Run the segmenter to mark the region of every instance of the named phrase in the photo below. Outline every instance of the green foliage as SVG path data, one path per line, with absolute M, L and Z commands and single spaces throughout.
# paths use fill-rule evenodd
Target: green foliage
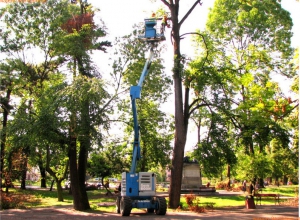
M 60 183 L 66 176 L 68 169 L 68 155 L 70 140 L 70 136 L 75 134 L 80 145 L 79 155 L 83 153 L 83 157 L 87 156 L 92 142 L 96 144 L 100 143 L 103 135 L 97 130 L 101 128 L 108 129 L 108 115 L 111 111 L 108 102 L 109 96 L 104 87 L 104 82 L 99 79 L 99 74 L 91 64 L 90 54 L 86 51 L 93 49 L 104 49 L 98 38 L 106 35 L 102 29 L 91 22 L 82 24 L 80 28 L 67 32 L 64 25 L 74 17 L 78 17 L 81 12 L 81 7 L 70 5 L 68 1 L 57 1 L 51 0 L 43 4 L 38 3 L 30 4 L 20 3 L 10 4 L 1 10 L 1 15 L 5 24 L 3 30 L 1 51 L 6 53 L 8 59 L 6 60 L 9 72 L 14 74 L 18 80 L 13 94 L 19 96 L 21 100 L 8 129 L 10 137 L 11 151 L 21 152 L 24 157 L 24 167 L 29 157 L 33 167 L 37 165 L 42 169 L 46 168 L 47 172 L 56 180 L 58 191 L 60 190 Z M 76 67 L 81 75 L 69 85 L 60 70 L 64 64 L 68 65 L 76 77 Z M 31 53 L 38 54 L 38 58 L 33 61 L 27 57 Z M 78 166 L 78 170 L 85 170 L 85 162 L 82 166 Z M 70 115 L 76 115 L 76 121 L 71 119 Z M 84 10 L 91 10 L 90 6 Z M 72 129 L 73 133 L 69 134 Z M 80 173 L 85 176 L 84 172 Z
M 216 174 L 225 166 L 222 160 L 224 153 L 220 153 L 226 144 L 236 156 L 239 164 L 232 170 L 240 177 L 265 177 L 272 174 L 271 169 L 275 162 L 264 156 L 271 141 L 276 139 L 282 149 L 286 149 L 290 144 L 292 130 L 288 127 L 287 118 L 298 105 L 289 98 L 284 96 L 280 89 L 279 84 L 272 80 L 273 76 L 280 75 L 289 79 L 296 75 L 295 68 L 291 60 L 293 53 L 290 42 L 292 34 L 292 21 L 288 12 L 283 9 L 278 1 L 274 0 L 261 2 L 255 1 L 238 1 L 216 0 L 214 5 L 209 14 L 205 32 L 200 32 L 196 38 L 198 57 L 190 63 L 186 78 L 190 80 L 196 96 L 195 102 L 202 102 L 205 109 L 201 109 L 200 117 L 195 120 L 197 125 L 209 132 L 199 135 L 199 146 L 195 152 L 199 157 L 199 161 L 203 160 L 205 172 Z M 217 124 L 214 120 L 213 114 L 220 115 Z M 290 173 L 289 169 L 284 168 L 285 174 Z M 286 159 L 292 161 L 290 157 L 285 154 Z
M 241 150 L 238 155 L 239 160 L 237 166 L 235 167 L 237 175 L 236 178 L 242 180 L 240 179 L 245 179 L 249 181 L 251 181 L 255 179 L 261 178 L 263 179 L 269 176 L 271 176 L 272 165 L 272 161 L 269 155 L 258 153 L 251 155 L 244 154 Z
M 193 155 L 199 162 L 203 172 L 209 177 L 215 177 L 219 176 L 226 165 L 234 166 L 237 161 L 234 148 L 232 146 L 233 142 L 230 136 L 230 129 L 227 125 L 226 119 L 221 115 L 219 115 L 214 112 L 209 113 L 202 109 L 202 113 L 198 115 L 194 115 L 193 118 L 195 121 L 200 120 L 202 123 L 197 126 L 207 126 L 209 131 L 207 137 L 199 142 L 193 153 Z
M 102 181 L 105 177 L 109 177 L 119 175 L 123 172 L 128 171 L 130 162 L 128 156 L 128 150 L 126 144 L 116 144 L 114 143 L 109 145 L 108 144 L 107 148 L 100 150 L 102 151 L 95 152 L 91 154 L 88 160 L 87 171 L 91 176 L 96 177 L 102 177 Z
M 67 13 L 68 1 L 59 1 L 51 0 L 44 3 L 35 3 L 31 4 L 25 3 L 17 3 L 9 4 L 5 7 L 1 9 L 1 16 L 6 24 L 7 30 L 5 27 L 3 36 L 4 42 L 1 50 L 10 53 L 15 51 L 35 49 L 38 47 L 43 51 L 47 50 L 48 53 L 55 48 L 53 45 L 55 41 L 61 34 L 59 26 L 62 24 L 62 20 Z

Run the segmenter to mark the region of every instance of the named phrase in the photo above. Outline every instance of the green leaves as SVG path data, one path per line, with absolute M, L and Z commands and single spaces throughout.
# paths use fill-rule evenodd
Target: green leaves
M 207 134 L 202 134 L 198 149 L 199 161 L 206 159 L 204 163 L 208 166 L 207 171 L 216 174 L 226 163 L 219 162 L 214 169 L 209 161 L 213 161 L 214 155 L 220 162 L 225 157 L 226 153 L 218 153 L 227 148 L 225 144 L 232 143 L 230 150 L 235 153 L 240 146 L 243 152 L 250 155 L 247 161 L 256 164 L 264 164 L 264 159 L 260 154 L 264 154 L 265 149 L 274 138 L 278 138 L 283 147 L 288 145 L 288 130 L 285 123 L 281 122 L 290 112 L 292 105 L 280 90 L 280 85 L 272 80 L 273 76 L 280 74 L 290 79 L 295 74 L 290 63 L 292 55 L 292 49 L 290 43 L 292 22 L 288 12 L 284 10 L 276 0 L 258 1 L 216 0 L 214 6 L 209 13 L 206 30 L 202 32 L 206 43 L 200 38 L 195 39 L 199 46 L 198 50 L 208 51 L 208 55 L 202 52 L 197 59 L 190 63 L 187 77 L 192 79 L 191 87 L 194 89 L 196 97 L 195 101 L 205 100 L 207 104 L 207 114 L 200 120 L 206 122 L 201 129 L 208 129 Z M 213 114 L 221 115 L 218 122 L 223 125 L 214 126 Z M 228 135 L 226 140 L 218 131 L 221 127 L 225 129 L 222 131 Z M 243 160 L 242 156 L 238 155 L 238 161 Z M 269 167 L 272 162 L 266 160 Z M 270 173 L 270 167 L 265 172 Z M 202 108 L 200 112 L 206 112 Z M 261 175 L 257 173 L 252 175 Z

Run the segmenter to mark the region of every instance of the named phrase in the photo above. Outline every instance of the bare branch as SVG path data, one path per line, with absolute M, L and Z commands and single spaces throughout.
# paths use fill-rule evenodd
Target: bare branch
M 207 101 L 201 98 L 198 98 L 196 99 L 190 104 L 189 109 L 190 107 L 189 112 L 189 118 L 193 113 L 193 112 L 199 108 L 204 106 L 208 106 L 210 109 L 210 105 L 212 105 L 212 104 L 205 102 Z M 203 103 L 200 104 L 196 104 L 200 101 Z M 192 107 L 194 108 L 191 108 Z
M 166 6 L 170 7 L 170 3 L 168 2 L 166 1 L 168 0 L 161 0 Z
M 202 5 L 201 0 L 197 0 L 194 4 L 185 15 L 181 20 L 179 23 L 179 26 L 183 25 L 182 24 L 191 13 L 193 11 L 197 4 L 198 4 Z

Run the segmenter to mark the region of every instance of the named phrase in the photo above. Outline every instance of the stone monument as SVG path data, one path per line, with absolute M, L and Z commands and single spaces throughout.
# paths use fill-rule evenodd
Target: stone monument
M 198 161 L 194 160 L 190 160 L 189 156 L 184 158 L 182 177 L 182 182 L 181 189 L 184 190 L 199 190 L 202 185 L 201 177 L 200 173 L 200 169 Z

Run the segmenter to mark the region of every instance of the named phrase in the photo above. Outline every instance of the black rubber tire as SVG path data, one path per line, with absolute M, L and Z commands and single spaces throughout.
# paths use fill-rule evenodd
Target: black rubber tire
M 120 213 L 120 202 L 121 198 L 119 195 L 116 199 L 116 211 L 119 215 Z
M 155 209 L 156 216 L 157 215 L 165 215 L 167 210 L 167 206 L 166 199 L 163 197 L 157 197 L 158 207 L 158 209 Z
M 147 213 L 154 213 L 154 209 L 152 208 L 147 208 Z
M 129 216 L 131 212 L 132 206 L 132 202 L 130 198 L 131 197 L 129 197 L 123 196 L 125 197 L 121 197 L 120 204 L 120 212 L 122 216 Z

